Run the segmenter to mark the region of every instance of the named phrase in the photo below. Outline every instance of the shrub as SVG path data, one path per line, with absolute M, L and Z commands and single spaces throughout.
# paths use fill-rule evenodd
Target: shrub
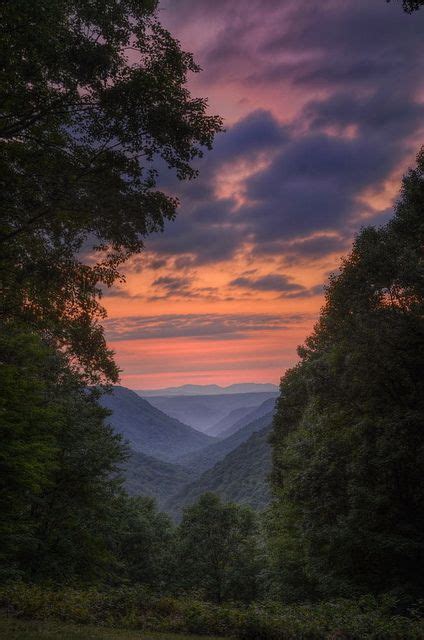
M 278 603 L 257 603 L 241 610 L 226 604 L 222 606 L 189 598 L 160 597 L 145 588 L 133 587 L 124 587 L 102 590 L 55 589 L 18 583 L 0 588 L 0 608 L 15 616 L 36 620 L 57 619 L 65 622 L 134 628 L 150 631 L 208 634 L 236 637 L 242 640 L 422 640 L 424 636 L 424 620 L 421 615 L 422 603 L 412 609 L 410 617 L 395 615 L 396 601 L 388 597 L 378 599 L 370 596 L 352 600 L 343 599 L 313 604 L 282 605 Z

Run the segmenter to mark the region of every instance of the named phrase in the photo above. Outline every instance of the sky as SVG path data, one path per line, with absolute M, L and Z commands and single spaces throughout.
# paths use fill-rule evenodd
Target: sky
M 159 7 L 160 20 L 195 58 L 203 70 L 188 81 L 192 94 L 209 98 L 209 112 L 223 115 L 225 131 L 217 137 L 213 150 L 198 162 L 199 178 L 182 184 L 165 169 L 163 186 L 181 199 L 176 221 L 167 223 L 164 232 L 146 239 L 144 252 L 124 265 L 125 283 L 108 291 L 102 301 L 107 310 L 106 335 L 122 371 L 121 383 L 133 389 L 152 389 L 189 383 L 226 385 L 237 382 L 278 382 L 285 370 L 297 362 L 296 348 L 311 331 L 323 304 L 323 285 L 349 250 L 354 236 L 363 226 L 383 224 L 391 216 L 403 173 L 412 165 L 423 137 L 424 93 L 416 78 L 422 77 L 424 10 L 411 16 L 403 13 L 399 1 L 371 0 L 213 0 L 162 0 Z

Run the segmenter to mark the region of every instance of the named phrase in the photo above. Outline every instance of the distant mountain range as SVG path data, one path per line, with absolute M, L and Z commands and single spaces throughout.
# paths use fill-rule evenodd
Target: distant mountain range
M 122 466 L 127 491 L 132 495 L 146 495 L 155 498 L 159 509 L 166 511 L 176 519 L 180 518 L 183 508 L 194 501 L 205 491 L 214 491 L 226 500 L 248 504 L 257 509 L 262 509 L 270 501 L 267 480 L 270 469 L 270 450 L 268 439 L 275 405 L 276 393 L 244 393 L 246 405 L 234 408 L 234 398 L 237 405 L 242 394 L 234 394 L 215 396 L 185 396 L 180 399 L 187 401 L 192 415 L 194 398 L 200 399 L 203 407 L 213 412 L 228 410 L 224 419 L 215 423 L 215 429 L 220 432 L 221 438 L 214 438 L 172 417 L 152 404 L 156 401 L 161 402 L 161 398 L 152 398 L 147 401 L 125 387 L 114 387 L 111 394 L 102 396 L 101 404 L 113 412 L 107 420 L 131 447 L 131 456 Z M 166 400 L 179 401 L 178 397 L 171 397 Z
M 170 416 L 192 427 L 210 435 L 221 435 L 220 432 L 230 427 L 233 423 L 229 416 L 236 410 L 242 410 L 241 414 L 236 415 L 236 419 L 254 408 L 259 406 L 266 400 L 271 398 L 276 399 L 277 394 L 274 390 L 266 392 L 250 392 L 234 394 L 179 396 L 157 396 L 148 398 L 148 402 Z
M 111 394 L 102 395 L 101 405 L 113 412 L 108 421 L 118 433 L 121 433 L 128 442 L 133 450 L 167 461 L 171 461 L 182 455 L 201 449 L 214 442 L 213 438 L 202 433 L 164 413 L 129 389 L 115 386 Z
M 167 396 L 196 395 L 213 395 L 232 394 L 258 392 L 278 392 L 277 385 L 266 383 L 239 383 L 223 387 L 215 384 L 207 385 L 198 385 L 188 384 L 176 387 L 171 387 L 153 390 L 135 390 L 141 397 Z

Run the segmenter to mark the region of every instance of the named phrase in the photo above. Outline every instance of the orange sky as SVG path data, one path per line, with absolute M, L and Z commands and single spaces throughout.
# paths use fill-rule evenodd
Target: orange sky
M 160 17 L 187 49 L 192 50 L 204 71 L 189 83 L 194 94 L 209 97 L 211 111 L 224 115 L 226 131 L 199 167 L 201 177 L 185 186 L 169 181 L 165 188 L 176 189 L 181 201 L 178 219 L 155 238 L 147 238 L 145 252 L 125 265 L 126 283 L 106 294 L 103 301 L 108 313 L 107 336 L 122 372 L 121 383 L 136 390 L 192 383 L 277 382 L 285 369 L 296 362 L 296 348 L 311 330 L 323 302 L 322 285 L 348 248 L 355 232 L 364 224 L 385 222 L 395 199 L 401 175 L 413 161 L 422 114 L 417 88 L 408 78 L 416 77 L 411 61 L 423 28 L 416 16 L 413 23 L 393 6 L 370 7 L 368 0 L 325 1 L 311 11 L 305 0 L 270 1 L 266 13 L 258 0 L 210 3 L 205 0 L 162 1 Z M 377 67 L 385 56 L 385 69 Z

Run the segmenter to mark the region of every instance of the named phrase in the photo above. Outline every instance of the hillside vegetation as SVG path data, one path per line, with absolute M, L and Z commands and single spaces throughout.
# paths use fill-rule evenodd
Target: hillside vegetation
M 212 492 L 220 496 L 224 501 L 248 505 L 259 511 L 263 510 L 270 502 L 271 494 L 268 479 L 271 469 L 271 450 L 269 439 L 271 424 L 263 430 L 254 433 L 244 442 L 205 472 L 197 479 L 183 488 L 169 499 L 165 504 L 165 510 L 172 514 L 177 519 L 181 517 L 182 510 L 187 506 L 197 501 L 202 494 Z
M 272 420 L 272 412 L 249 423 L 227 438 L 211 444 L 197 452 L 185 454 L 178 459 L 179 463 L 199 474 L 214 466 L 219 461 L 245 441 L 255 432 L 262 430 L 271 424 Z
M 187 468 L 177 464 L 166 462 L 144 454 L 140 452 L 131 451 L 130 457 L 125 463 L 122 468 L 125 479 L 125 488 L 130 495 L 142 495 L 154 498 L 159 509 L 167 511 L 165 504 L 170 501 L 174 495 L 180 491 L 195 478 L 195 474 Z

